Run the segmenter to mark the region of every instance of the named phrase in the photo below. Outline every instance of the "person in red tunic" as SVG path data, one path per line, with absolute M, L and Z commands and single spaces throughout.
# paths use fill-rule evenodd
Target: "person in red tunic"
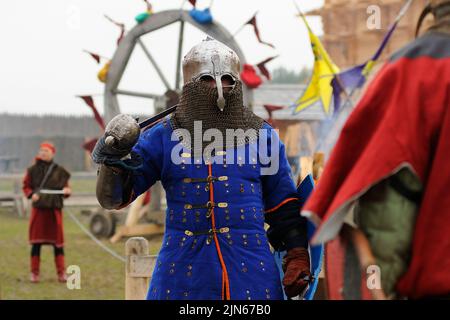
M 54 249 L 55 263 L 59 282 L 65 282 L 66 278 L 63 247 L 64 243 L 62 214 L 63 202 L 63 198 L 69 197 L 71 193 L 68 183 L 70 176 L 67 170 L 55 163 L 53 159 L 56 151 L 54 145 L 48 142 L 43 142 L 40 146 L 35 162 L 32 166 L 28 168 L 23 181 L 23 191 L 27 198 L 31 199 L 32 203 L 32 208 L 29 227 L 29 241 L 32 246 L 31 253 L 31 281 L 35 283 L 39 282 L 40 257 L 41 245 L 46 244 L 53 245 Z
M 387 297 L 419 299 L 426 298 L 450 298 L 450 162 L 450 0 L 431 0 L 421 16 L 420 22 L 429 13 L 433 14 L 434 22 L 427 32 L 395 53 L 381 69 L 348 119 L 332 152 L 316 189 L 303 208 L 302 214 L 309 217 L 319 225 L 311 243 L 339 241 L 349 229 L 365 248 L 366 256 L 380 267 L 382 288 Z M 339 288 L 339 296 L 350 298 L 347 290 L 354 281 L 344 276 L 344 286 Z M 344 268 L 350 259 L 346 258 Z

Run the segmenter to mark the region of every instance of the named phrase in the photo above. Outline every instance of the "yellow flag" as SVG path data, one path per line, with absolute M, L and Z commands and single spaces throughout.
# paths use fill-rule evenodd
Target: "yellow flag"
M 304 15 L 300 14 L 307 27 L 315 60 L 312 77 L 308 86 L 301 97 L 295 102 L 295 113 L 299 112 L 315 103 L 320 99 L 325 112 L 329 114 L 333 91 L 332 89 L 331 82 L 335 74 L 339 73 L 339 68 L 333 63 L 318 37 L 313 33 Z

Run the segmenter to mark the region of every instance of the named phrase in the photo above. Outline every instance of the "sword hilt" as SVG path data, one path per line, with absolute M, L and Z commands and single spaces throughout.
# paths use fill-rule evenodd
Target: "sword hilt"
M 158 114 L 147 119 L 139 123 L 139 127 L 142 129 L 149 126 L 153 125 L 158 121 L 164 117 L 170 114 L 175 111 L 178 105 L 175 105 L 163 111 Z M 105 138 L 105 144 L 109 146 L 113 146 L 115 142 L 115 138 L 113 136 L 109 136 Z M 138 121 L 138 120 L 139 119 L 135 120 Z

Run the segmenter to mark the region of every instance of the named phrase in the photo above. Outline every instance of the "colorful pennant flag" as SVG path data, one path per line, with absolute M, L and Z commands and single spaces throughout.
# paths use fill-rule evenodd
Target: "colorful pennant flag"
M 189 1 L 194 8 L 196 7 L 196 0 L 189 0 Z
M 117 22 L 109 17 L 110 16 L 104 15 L 106 19 L 107 19 L 114 24 L 120 28 L 120 34 L 117 40 L 117 44 L 118 46 L 120 42 L 123 38 L 125 33 L 125 25 L 122 23 Z
M 264 104 L 263 106 L 266 110 L 267 111 L 269 116 L 267 120 L 266 121 L 271 125 L 276 128 L 275 121 L 272 116 L 274 112 L 285 108 L 285 106 L 274 105 L 268 104 Z
M 94 103 L 92 96 L 79 96 L 79 98 L 83 99 L 83 100 L 91 109 L 94 115 L 94 117 L 96 121 L 103 130 L 105 129 L 105 126 L 104 121 L 102 117 L 99 113 Z
M 300 16 L 304 22 L 308 30 L 315 61 L 312 76 L 308 86 L 300 98 L 299 97 L 293 106 L 295 114 L 320 101 L 325 112 L 329 114 L 332 97 L 333 89 L 331 82 L 334 76 L 339 72 L 339 68 L 335 65 L 324 48 L 319 38 L 314 34 L 307 21 L 303 13 L 298 9 Z
M 262 41 L 261 36 L 260 38 L 259 27 L 258 29 L 256 17 L 257 13 L 255 13 L 253 17 L 248 21 L 243 25 L 245 25 L 249 24 L 253 26 L 255 34 L 259 42 L 263 44 L 267 45 L 273 48 L 275 48 L 273 44 L 266 42 Z
M 97 74 L 97 77 L 100 82 L 105 83 L 106 83 L 107 79 L 107 78 L 111 64 L 111 62 L 109 59 L 99 71 Z
M 97 54 L 90 52 L 86 50 L 83 51 L 87 53 L 97 62 L 98 65 L 100 62 L 101 56 Z
M 261 62 L 256 65 L 262 74 L 269 80 L 271 80 L 271 76 L 269 71 L 268 70 L 265 65 L 269 62 L 278 57 L 279 56 L 275 56 L 268 58 Z
M 198 23 L 204 25 L 212 23 L 213 19 L 210 9 L 211 8 L 206 8 L 202 10 L 200 10 L 193 8 L 193 9 L 189 11 L 190 16 Z
M 146 11 L 138 14 L 138 15 L 135 16 L 135 21 L 139 24 L 141 24 L 147 20 L 153 13 L 152 4 L 147 0 L 143 0 L 146 4 Z
M 337 112 L 340 108 L 341 101 L 340 100 L 340 94 L 345 90 L 348 95 L 351 96 L 355 90 L 362 87 L 366 81 L 369 75 L 383 51 L 402 17 L 405 15 L 413 0 L 407 0 L 401 9 L 395 20 L 388 30 L 381 43 L 374 55 L 366 62 L 344 71 L 336 75 L 332 82 L 334 106 L 334 112 Z
M 97 142 L 98 138 L 93 138 L 83 143 L 82 148 L 92 153 L 93 150 Z
M 285 108 L 285 106 L 274 105 L 270 104 L 263 104 L 264 107 L 268 113 L 269 117 L 270 120 L 272 117 L 273 112 L 276 111 L 281 110 Z

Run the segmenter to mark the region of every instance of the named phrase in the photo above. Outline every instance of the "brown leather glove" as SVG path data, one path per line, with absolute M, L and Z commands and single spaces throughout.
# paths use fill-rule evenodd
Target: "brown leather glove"
M 284 277 L 282 282 L 284 287 L 284 291 L 289 298 L 294 297 L 302 293 L 305 289 L 311 280 L 310 265 L 310 260 L 309 253 L 307 249 L 301 247 L 297 247 L 289 250 L 283 259 L 282 267 L 284 272 Z

